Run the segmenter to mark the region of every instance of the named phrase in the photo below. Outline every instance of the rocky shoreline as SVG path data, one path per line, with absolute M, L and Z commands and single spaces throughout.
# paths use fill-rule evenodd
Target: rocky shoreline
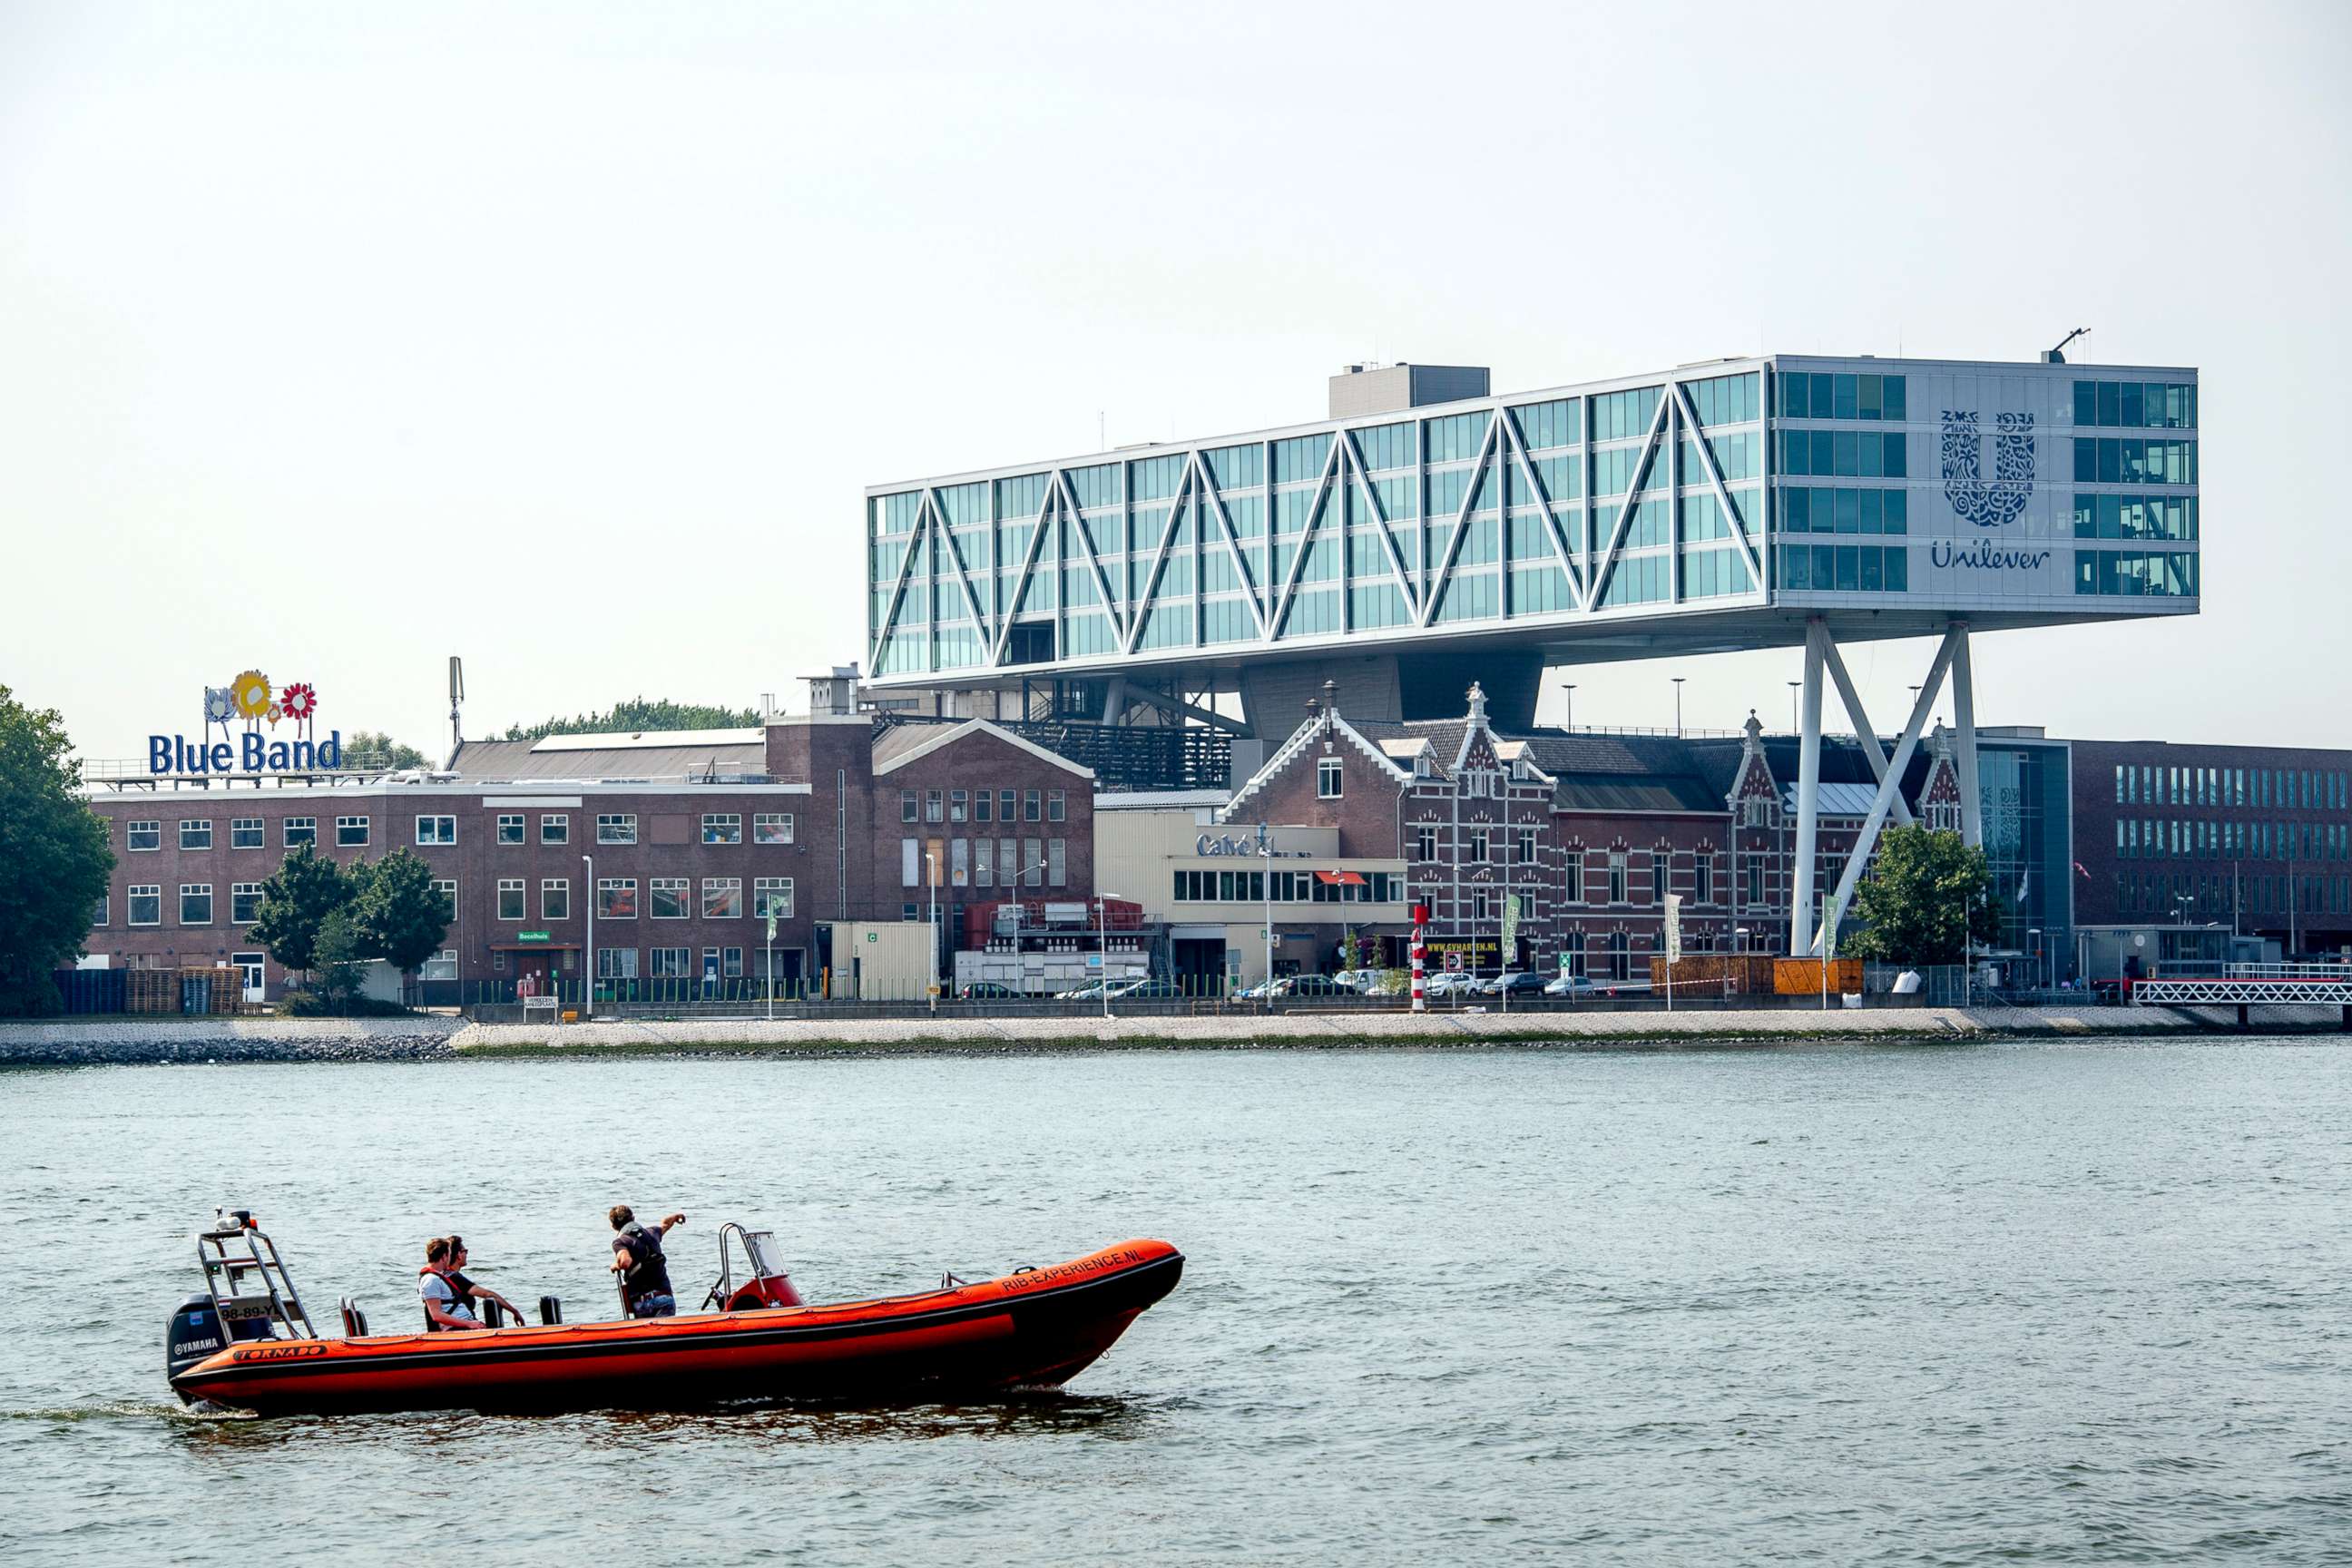
M 0 1024 L 0 1067 L 248 1062 L 375 1062 L 489 1058 L 622 1057 L 657 1055 L 1019 1054 L 1097 1049 L 1659 1048 L 1835 1042 L 1945 1044 L 2042 1038 L 2091 1038 L 2193 1033 L 2239 1034 L 2233 1009 L 1918 1008 L 1841 1011 L 1704 1009 L 1680 1013 L 1583 1010 L 1511 1015 L 1491 1012 L 1288 1014 L 1276 1017 L 1186 1016 L 787 1020 L 730 1019 L 614 1020 L 567 1026 L 479 1024 L 437 1015 L 390 1019 L 163 1018 Z M 2263 1034 L 2336 1033 L 2342 1020 L 2335 1007 L 2275 1006 L 2256 1009 L 2252 1030 Z

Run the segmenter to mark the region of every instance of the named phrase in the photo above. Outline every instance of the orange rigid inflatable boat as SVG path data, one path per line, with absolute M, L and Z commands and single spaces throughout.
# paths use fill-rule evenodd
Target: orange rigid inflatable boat
M 768 1233 L 722 1227 L 720 1279 L 709 1300 L 721 1310 L 667 1318 L 566 1323 L 552 1299 L 541 1300 L 542 1323 L 461 1331 L 369 1334 L 360 1311 L 346 1300 L 342 1338 L 316 1333 L 268 1237 L 238 1210 L 196 1238 L 209 1289 L 180 1308 L 166 1336 L 167 1373 L 177 1394 L 266 1415 L 464 1408 L 671 1408 L 734 1400 L 806 1397 L 878 1403 L 967 1397 L 1063 1384 L 1101 1355 L 1139 1314 L 1176 1287 L 1184 1258 L 1164 1240 L 1131 1240 L 1066 1263 L 908 1295 L 830 1305 L 803 1305 L 772 1258 Z M 740 1236 L 751 1268 L 740 1284 L 727 1263 L 727 1235 Z

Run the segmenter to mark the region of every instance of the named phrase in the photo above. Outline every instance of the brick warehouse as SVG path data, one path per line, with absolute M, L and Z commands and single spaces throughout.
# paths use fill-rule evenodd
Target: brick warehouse
M 1087 770 L 982 721 L 902 726 L 838 709 L 818 681 L 819 711 L 776 718 L 759 730 L 465 742 L 441 773 L 314 774 L 281 780 L 162 779 L 94 790 L 89 804 L 109 824 L 118 864 L 89 936 L 89 951 L 123 967 L 233 965 L 244 971 L 247 994 L 281 995 L 288 977 L 248 935 L 262 881 L 301 843 L 344 864 L 406 848 L 425 858 L 449 895 L 453 917 L 446 949 L 421 974 L 428 1001 L 502 995 L 526 974 L 572 986 L 591 968 L 622 999 L 716 975 L 730 993 L 765 974 L 765 913 L 776 910 L 775 977 L 781 987 L 806 986 L 828 966 L 833 922 L 924 917 L 936 876 L 941 927 L 953 931 L 964 901 L 987 898 L 1009 873 L 1028 872 L 1024 884 L 1082 900 L 1092 889 L 1093 778 Z
M 2352 944 L 2352 751 L 2076 740 L 2074 793 L 2074 846 L 2082 925 L 2216 925 L 2276 943 L 2285 956 L 2338 956 Z
M 1220 813 L 1227 825 L 1336 828 L 1343 858 L 1394 857 L 1412 900 L 1430 906 L 1433 951 L 1462 950 L 1472 967 L 1492 972 L 1497 963 L 1504 897 L 1516 891 L 1523 902 L 1513 966 L 1551 968 L 1559 959 L 1597 978 L 1639 977 L 1664 945 L 1664 893 L 1682 897 L 1685 950 L 1782 952 L 1795 847 L 1794 738 L 1766 738 L 1753 715 L 1740 736 L 1685 738 L 1497 729 L 1475 686 L 1462 719 L 1402 722 L 1347 720 L 1328 695 Z M 2065 879 L 2048 871 L 2064 857 L 2064 826 L 2014 813 L 2006 820 L 2017 841 L 2004 897 L 2016 934 L 2064 929 Z M 1875 784 L 1858 744 L 1825 742 L 1818 889 L 1832 887 L 1859 829 Z M 1959 791 L 1949 737 L 1939 731 L 1905 777 L 1905 808 L 1934 826 L 1958 826 Z M 1997 762 L 2006 750 L 2036 754 L 2063 775 L 2065 746 L 2023 733 L 1987 732 L 1983 743 Z M 1397 961 L 1407 929 L 1402 907 L 1357 929 L 1385 939 L 1385 959 Z

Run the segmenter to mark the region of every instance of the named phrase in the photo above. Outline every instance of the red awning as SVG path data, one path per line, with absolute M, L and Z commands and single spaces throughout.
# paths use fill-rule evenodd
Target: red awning
M 1318 871 L 1315 873 L 1318 881 L 1326 885 L 1341 886 L 1367 886 L 1366 879 L 1360 873 L 1351 870 Z

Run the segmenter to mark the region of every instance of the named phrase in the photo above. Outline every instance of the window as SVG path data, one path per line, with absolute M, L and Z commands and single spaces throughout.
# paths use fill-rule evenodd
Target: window
M 502 813 L 498 815 L 496 821 L 495 843 L 503 846 L 520 846 L 526 842 L 527 827 L 525 816 L 520 813 Z
M 178 826 L 179 848 L 184 851 L 210 850 L 213 846 L 213 823 L 209 820 L 182 820 Z
M 544 845 L 562 845 L 568 843 L 569 832 L 568 814 L 543 814 L 541 819 L 541 842 Z
M 162 889 L 160 885 L 131 885 L 127 889 L 127 921 L 131 926 L 156 926 L 161 924 L 161 900 Z
M 91 924 L 95 927 L 103 927 L 109 923 L 110 910 L 110 894 L 101 893 L 96 900 Z
M 597 820 L 597 842 L 607 845 L 632 845 L 637 842 L 636 816 L 632 813 L 599 814 Z
M 689 879 L 681 878 L 656 878 L 650 879 L 648 886 L 649 917 L 656 920 L 681 920 L 688 918 Z
M 1060 838 L 1047 840 L 1046 848 L 1047 880 L 1051 887 L 1060 888 L 1067 886 L 1066 863 L 1066 840 Z
M 431 845 L 455 845 L 457 838 L 454 816 L 418 816 L 415 819 L 415 843 L 421 846 Z
M 743 973 L 743 951 L 740 947 L 730 946 L 719 949 L 720 974 L 725 978 L 740 978 Z M 707 957 L 711 950 L 705 950 Z
M 702 842 L 707 845 L 735 845 L 742 842 L 742 824 L 740 814 L 704 814 L 702 820 Z
M 211 883 L 180 885 L 179 892 L 179 924 L 184 926 L 209 925 L 213 919 L 213 895 Z
M 1434 825 L 1423 824 L 1413 826 L 1413 858 L 1418 861 L 1433 861 L 1436 858 L 1436 829 Z
M 232 818 L 230 846 L 232 849 L 264 848 L 264 823 L 262 817 Z
M 455 949 L 445 949 L 433 957 L 429 958 L 419 967 L 419 981 L 454 981 L 458 977 L 457 956 Z
M 1629 901 L 1628 891 L 1628 856 L 1624 851 L 1613 851 L 1608 856 L 1608 901 L 1612 904 L 1623 904 Z
M 1484 922 L 1493 918 L 1493 910 L 1488 890 L 1482 888 L 1474 891 L 1472 918 L 1475 922 Z
M 1055 823 L 1066 822 L 1066 792 L 1059 789 L 1047 791 L 1046 803 L 1046 821 Z
M 779 920 L 791 920 L 793 910 L 793 883 L 791 878 L 766 877 L 754 879 L 752 916 L 762 919 L 772 916 Z
M 339 816 L 336 819 L 336 844 L 341 847 L 364 847 L 370 843 L 371 819 L 363 816 Z
M 317 842 L 317 822 L 314 816 L 290 816 L 284 819 L 281 825 L 281 839 L 284 847 L 290 848 L 304 846 L 315 846 Z
M 263 893 L 263 884 L 256 882 L 232 883 L 231 921 L 233 924 L 242 925 L 254 923 L 257 918 L 258 908 Z
M 691 949 L 685 947 L 656 947 L 649 950 L 648 976 L 654 979 L 685 979 L 692 977 Z
M 949 820 L 953 823 L 961 823 L 968 820 L 969 807 L 969 792 L 964 790 L 951 790 L 949 798 Z
M 976 792 L 974 798 L 974 820 L 981 823 L 987 823 L 992 820 L 993 793 L 988 789 Z
M 159 851 L 161 847 L 161 820 L 135 820 L 126 823 L 126 846 L 128 850 L 134 852 Z
M 445 918 L 453 921 L 457 919 L 458 885 L 456 879 L 436 879 L 431 886 L 442 896 Z
M 912 823 L 919 820 L 919 798 L 917 791 L 903 788 L 900 793 L 900 819 L 902 823 Z
M 1703 852 L 1696 856 L 1694 863 L 1693 902 L 1702 904 L 1709 903 L 1713 900 L 1712 879 L 1713 855 Z
M 1041 791 L 1034 789 L 1024 791 L 1023 803 L 1023 819 L 1027 822 L 1037 822 L 1041 820 Z
M 1645 902 L 1657 904 L 1665 889 L 1667 860 L 1665 856 L 1653 851 L 1645 857 L 1648 871 Z
M 1485 826 L 1475 826 L 1467 830 L 1466 839 L 1462 858 L 1465 863 L 1476 864 L 1487 862 L 1490 842 L 1490 830 Z
M 1030 888 L 1041 888 L 1047 868 L 1043 847 L 1038 839 L 1027 838 L 1021 841 L 1023 847 L 1023 858 L 1021 865 L 1024 871 L 1024 885 Z
M 908 837 L 901 839 L 902 887 L 915 887 L 920 885 L 921 855 L 919 839 Z
M 1008 789 L 999 791 L 998 801 L 998 821 L 1008 824 L 1016 820 L 1016 791 Z
M 569 879 L 545 879 L 541 881 L 541 921 L 551 921 L 569 920 Z
M 496 905 L 496 919 L 502 921 L 522 921 L 526 917 L 526 887 L 523 879 L 500 879 L 497 884 Z
M 637 918 L 636 880 L 632 878 L 598 879 L 596 913 L 599 919 L 616 920 L 634 920 Z
M 742 914 L 742 885 L 740 878 L 706 879 L 701 886 L 701 913 L 704 920 L 740 919 Z
M 1537 858 L 1537 830 L 1532 827 L 1519 827 L 1517 836 L 1516 856 L 1517 862 L 1522 865 L 1531 864 Z
M 596 954 L 596 973 L 599 979 L 636 979 L 638 973 L 638 954 L 635 949 L 598 948 Z
M 1337 757 L 1328 757 L 1318 760 L 1318 798 L 1322 799 L 1337 799 L 1342 797 L 1344 779 L 1342 762 Z
M 940 823 L 943 819 L 942 791 L 935 788 L 925 791 L 924 803 L 924 820 L 928 823 Z
M 793 843 L 795 821 L 793 814 L 778 813 L 759 813 L 753 816 L 753 840 L 754 844 L 786 845 Z

